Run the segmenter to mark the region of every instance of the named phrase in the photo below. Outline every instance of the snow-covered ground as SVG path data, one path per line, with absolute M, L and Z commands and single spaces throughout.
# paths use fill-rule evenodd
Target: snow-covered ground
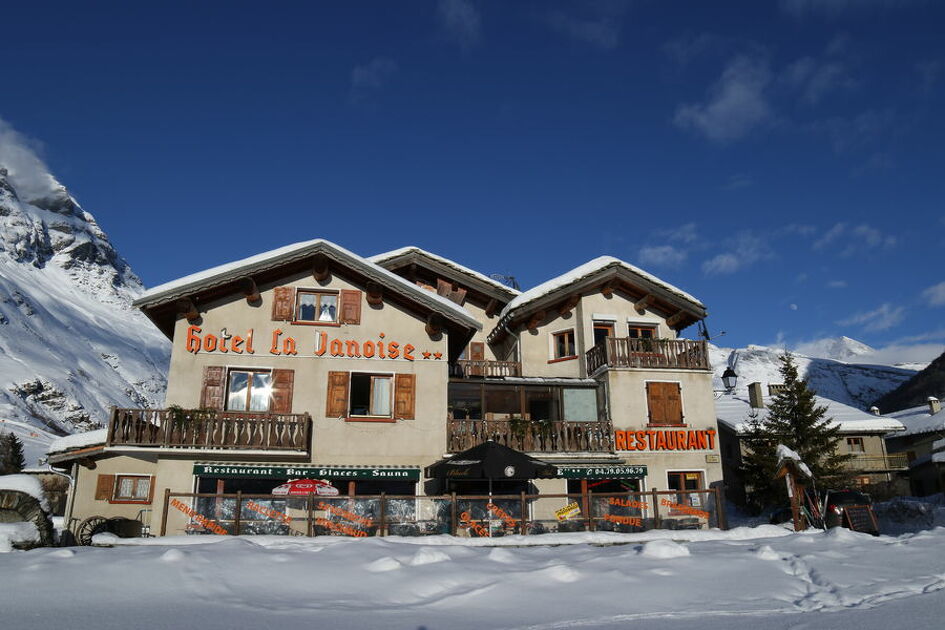
M 467 544 L 462 539 L 210 537 L 162 540 L 151 544 L 103 548 L 42 549 L 5 555 L 0 562 L 0 603 L 5 627 L 127 628 L 131 627 L 224 629 L 260 627 L 454 629 L 535 628 L 831 628 L 937 628 L 945 611 L 945 527 L 888 538 L 841 530 L 796 534 L 771 526 L 714 533 L 693 543 L 662 539 L 619 545 L 601 544 L 606 535 L 541 536 L 549 545 L 522 547 L 484 547 Z

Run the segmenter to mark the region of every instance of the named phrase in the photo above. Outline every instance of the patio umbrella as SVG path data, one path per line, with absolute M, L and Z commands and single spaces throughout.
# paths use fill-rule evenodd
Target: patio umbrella
M 270 492 L 274 495 L 285 496 L 306 496 L 313 492 L 319 496 L 339 496 L 339 491 L 327 481 L 323 480 L 301 479 L 297 479 L 286 483 L 276 487 Z
M 464 480 L 489 480 L 491 486 L 492 479 L 525 480 L 540 478 L 554 478 L 557 474 L 557 468 L 551 464 L 490 440 L 454 455 L 453 457 L 440 460 L 425 468 L 425 475 L 429 478 Z

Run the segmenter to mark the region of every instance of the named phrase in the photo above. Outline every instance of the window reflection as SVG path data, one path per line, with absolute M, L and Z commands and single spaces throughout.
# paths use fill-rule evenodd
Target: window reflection
M 271 373 L 242 370 L 230 370 L 226 409 L 230 411 L 244 411 L 267 412 L 269 408 L 272 391 Z

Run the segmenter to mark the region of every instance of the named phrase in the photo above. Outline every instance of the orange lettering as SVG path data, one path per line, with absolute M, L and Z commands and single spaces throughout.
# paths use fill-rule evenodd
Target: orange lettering
M 384 347 L 384 343 L 380 341 L 377 344 L 377 352 L 378 358 L 382 359 L 385 358 Z
M 244 353 L 241 347 L 244 342 L 243 338 L 237 335 L 233 337 L 231 344 L 231 349 L 233 353 L 239 354 Z
M 657 432 L 656 435 L 656 445 L 654 450 L 667 450 L 667 444 L 666 437 L 664 432 Z
M 280 329 L 276 329 L 272 334 L 272 342 L 270 350 L 270 354 L 277 355 L 281 354 L 278 348 L 278 339 L 281 335 L 283 331 Z
M 331 356 L 344 356 L 344 351 L 342 342 L 338 339 L 332 339 L 330 343 L 330 352 Z
M 362 350 L 364 357 L 369 358 L 374 357 L 376 348 L 375 345 L 372 341 L 365 341 L 362 346 Z
M 388 351 L 387 356 L 391 359 L 396 359 L 399 355 L 399 344 L 395 342 L 389 342 L 388 345 Z
M 322 356 L 325 354 L 327 347 L 327 333 L 321 332 L 319 336 L 320 343 L 317 344 L 317 348 L 315 351 L 315 356 Z
M 248 333 L 246 347 L 246 352 L 250 354 L 254 354 L 253 344 L 253 340 L 254 330 L 250 329 Z
M 636 450 L 646 450 L 646 431 L 636 431 Z
M 615 442 L 616 450 L 627 450 L 626 437 L 627 432 L 618 430 L 619 431 L 615 431 Z
M 715 448 L 714 444 L 716 431 L 714 430 L 709 430 L 706 432 L 708 435 L 709 442 L 709 446 L 710 450 Z
M 198 335 L 201 331 L 200 327 L 191 325 L 193 326 L 188 326 L 186 346 L 187 351 L 196 354 L 201 350 L 201 340 Z
M 206 352 L 213 352 L 217 347 L 217 337 L 211 334 L 209 334 L 203 338 L 203 347 Z
M 687 435 L 685 431 L 678 431 L 677 434 L 676 445 L 677 443 L 677 449 L 681 450 L 685 450 L 687 447 L 687 443 L 686 439 Z
M 403 358 L 410 361 L 414 361 L 415 357 L 411 353 L 416 349 L 412 344 L 408 344 L 404 346 L 403 353 Z
M 700 449 L 705 449 L 708 447 L 708 443 L 707 436 L 705 431 L 697 431 L 697 447 Z
M 295 355 L 297 354 L 295 338 L 291 337 L 287 337 L 283 343 L 283 353 L 286 355 Z
M 359 346 L 358 341 L 348 340 L 345 345 L 346 345 L 346 353 L 348 357 L 360 357 Z
M 698 448 L 697 437 L 697 431 L 688 431 L 688 448 L 691 450 Z

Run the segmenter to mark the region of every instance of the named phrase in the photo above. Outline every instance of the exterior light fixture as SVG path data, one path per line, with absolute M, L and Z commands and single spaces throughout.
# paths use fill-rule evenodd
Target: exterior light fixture
M 721 379 L 726 389 L 726 392 L 730 393 L 735 389 L 738 377 L 737 373 L 730 367 L 727 367 L 723 373 Z

